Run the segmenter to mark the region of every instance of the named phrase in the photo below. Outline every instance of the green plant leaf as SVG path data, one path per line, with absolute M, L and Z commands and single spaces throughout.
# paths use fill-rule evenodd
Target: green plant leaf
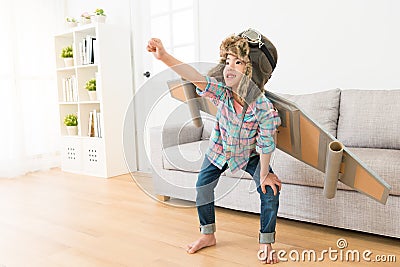
M 78 125 L 77 116 L 74 114 L 67 114 L 64 118 L 64 124 L 67 126 L 76 126 Z
M 64 58 L 72 58 L 73 56 L 73 52 L 72 45 L 70 45 L 68 46 L 63 48 L 61 53 L 61 57 Z
M 85 89 L 87 89 L 89 91 L 96 91 L 96 80 L 97 79 L 93 78 L 91 79 L 86 82 Z

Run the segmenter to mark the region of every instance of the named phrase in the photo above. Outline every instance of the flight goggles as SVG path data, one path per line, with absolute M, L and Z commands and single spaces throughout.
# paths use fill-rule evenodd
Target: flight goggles
M 276 64 L 272 56 L 269 52 L 265 45 L 262 41 L 262 35 L 257 31 L 253 29 L 249 29 L 240 34 L 241 37 L 246 38 L 247 41 L 251 47 L 257 47 L 263 51 L 263 52 L 266 56 L 272 68 L 272 70 L 274 70 L 276 66 Z

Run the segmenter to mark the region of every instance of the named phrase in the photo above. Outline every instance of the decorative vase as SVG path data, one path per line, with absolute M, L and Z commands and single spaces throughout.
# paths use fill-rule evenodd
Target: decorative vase
M 96 91 L 88 91 L 88 93 L 90 101 L 97 101 L 97 95 Z
M 64 58 L 64 61 L 65 67 L 72 67 L 74 64 L 74 59 L 72 58 Z
M 81 24 L 82 25 L 90 24 L 91 23 L 91 19 L 89 18 L 81 17 L 81 22 L 80 20 Z
M 72 28 L 78 26 L 78 23 L 76 22 L 67 22 L 67 24 L 68 28 Z
M 106 21 L 106 16 L 102 15 L 96 15 L 92 18 L 94 18 L 94 22 L 103 23 L 107 22 Z
M 76 126 L 66 126 L 68 135 L 73 136 L 78 134 L 78 127 Z

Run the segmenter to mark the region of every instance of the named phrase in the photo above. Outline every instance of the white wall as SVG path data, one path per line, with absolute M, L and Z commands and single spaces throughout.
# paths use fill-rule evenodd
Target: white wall
M 267 85 L 267 90 L 298 94 L 326 90 L 334 88 L 391 89 L 400 88 L 400 37 L 399 33 L 400 17 L 400 1 L 392 0 L 338 0 L 332 1 L 310 0 L 254 0 L 250 1 L 236 0 L 223 1 L 201 0 L 199 4 L 199 34 L 200 60 L 217 62 L 220 42 L 229 34 L 237 33 L 250 27 L 257 29 L 270 39 L 278 49 L 278 64 L 273 77 Z
M 394 0 L 337 0 L 333 1 L 309 0 L 253 0 L 249 1 L 237 0 L 199 0 L 199 47 L 200 61 L 218 62 L 218 50 L 221 40 L 230 34 L 239 32 L 250 27 L 257 29 L 269 38 L 277 47 L 279 56 L 277 69 L 266 87 L 270 90 L 291 93 L 304 93 L 325 90 L 333 88 L 344 88 L 387 89 L 400 88 L 400 69 L 398 65 L 400 61 L 400 35 L 398 34 L 400 22 L 400 1 Z M 146 0 L 120 0 L 112 1 L 102 0 L 94 1 L 66 0 L 66 16 L 79 17 L 82 12 L 103 8 L 108 15 L 108 22 L 132 26 L 131 21 L 139 19 L 131 17 L 130 8 L 133 2 Z M 138 30 L 132 28 L 133 33 Z

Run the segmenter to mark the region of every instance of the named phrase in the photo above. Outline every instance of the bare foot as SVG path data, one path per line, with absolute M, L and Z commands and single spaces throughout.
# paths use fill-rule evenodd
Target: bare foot
M 277 257 L 276 252 L 272 249 L 272 245 L 270 244 L 260 244 L 260 249 L 258 252 L 258 259 L 263 263 L 270 264 L 274 264 L 279 262 L 279 260 Z
M 215 245 L 216 243 L 216 239 L 214 234 L 203 234 L 199 239 L 188 245 L 187 246 L 187 253 L 192 254 L 203 248 Z

